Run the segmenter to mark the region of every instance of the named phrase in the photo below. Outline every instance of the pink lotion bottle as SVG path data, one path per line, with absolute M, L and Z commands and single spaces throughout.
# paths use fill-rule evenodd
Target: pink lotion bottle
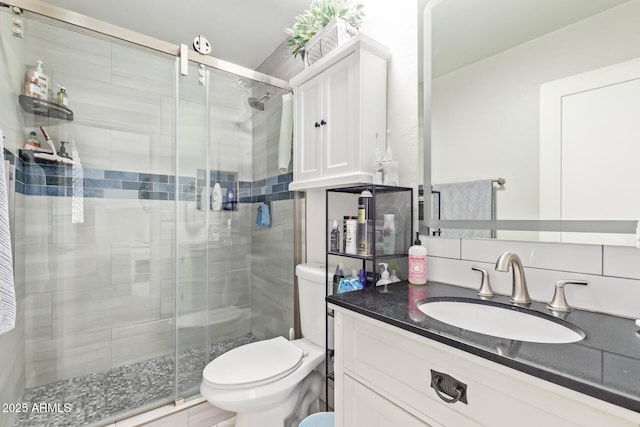
M 426 267 L 427 257 L 427 250 L 421 243 L 418 232 L 416 232 L 416 239 L 408 252 L 408 280 L 411 285 L 425 285 L 427 282 L 427 271 Z

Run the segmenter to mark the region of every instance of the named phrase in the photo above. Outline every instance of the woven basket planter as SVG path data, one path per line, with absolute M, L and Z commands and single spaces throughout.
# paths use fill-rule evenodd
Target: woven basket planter
M 305 47 L 305 67 L 310 66 L 334 49 L 344 43 L 357 34 L 357 29 L 352 26 L 343 19 L 335 17 L 321 30 L 308 41 Z

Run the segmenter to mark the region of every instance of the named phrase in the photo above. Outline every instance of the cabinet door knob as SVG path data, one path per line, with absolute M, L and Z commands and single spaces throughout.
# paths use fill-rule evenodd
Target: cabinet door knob
M 324 126 L 325 125 L 328 123 L 324 120 L 321 120 L 320 124 Z
M 320 126 L 321 125 L 317 122 L 315 122 L 314 127 L 319 128 Z

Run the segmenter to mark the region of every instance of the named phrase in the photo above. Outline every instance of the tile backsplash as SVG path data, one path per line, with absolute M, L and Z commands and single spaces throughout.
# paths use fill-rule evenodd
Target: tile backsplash
M 475 289 L 480 285 L 480 274 L 470 269 L 474 265 L 488 270 L 494 291 L 507 296 L 511 293 L 511 274 L 495 271 L 495 262 L 502 253 L 508 251 L 518 254 L 524 265 L 531 299 L 548 303 L 552 298 L 556 281 L 570 279 L 587 280 L 588 286 L 566 287 L 566 297 L 570 305 L 577 308 L 640 319 L 640 250 L 630 247 L 499 240 L 426 237 L 428 257 L 428 279 Z

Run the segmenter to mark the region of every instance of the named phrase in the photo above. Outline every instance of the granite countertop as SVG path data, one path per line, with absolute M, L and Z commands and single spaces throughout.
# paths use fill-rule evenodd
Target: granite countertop
M 636 335 L 638 328 L 633 320 L 615 316 L 580 310 L 571 311 L 561 318 L 585 331 L 586 338 L 578 342 L 565 344 L 546 344 L 518 341 L 494 337 L 455 327 L 428 317 L 417 308 L 416 302 L 424 298 L 445 297 L 469 298 L 479 300 L 475 290 L 430 281 L 426 286 L 413 286 L 404 281 L 389 285 L 389 293 L 381 293 L 375 288 L 328 296 L 327 302 L 478 356 L 582 393 L 640 413 L 640 336 Z M 543 303 L 534 302 L 527 308 L 547 314 L 551 313 Z M 497 295 L 491 301 L 509 304 L 509 297 Z

